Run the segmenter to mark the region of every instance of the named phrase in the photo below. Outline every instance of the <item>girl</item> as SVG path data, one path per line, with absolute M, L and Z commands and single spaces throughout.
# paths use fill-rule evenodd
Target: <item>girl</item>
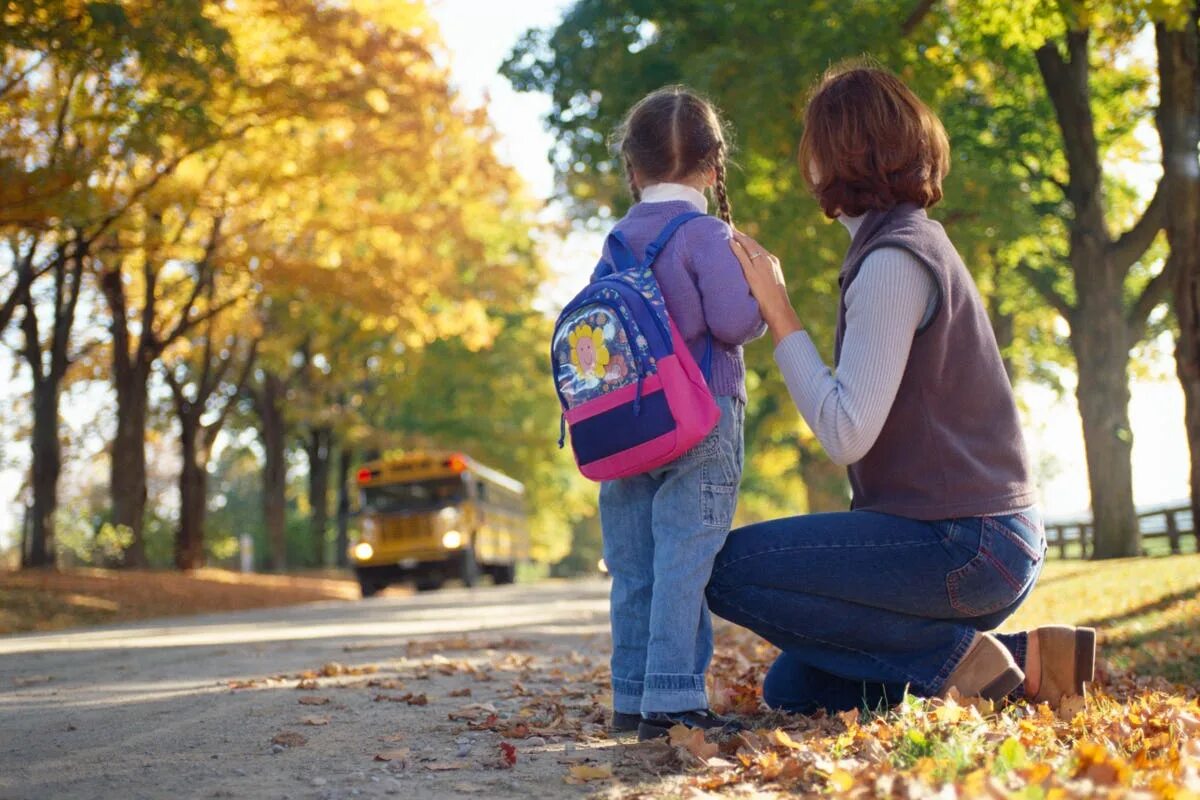
M 1017 609 L 1037 582 L 1045 552 L 1044 532 L 1013 395 L 983 303 L 969 272 L 942 227 L 925 213 L 942 198 L 942 180 L 949 167 L 949 144 L 939 119 L 899 79 L 884 70 L 852 64 L 835 68 L 819 83 L 806 111 L 799 168 L 825 213 L 845 225 L 852 241 L 840 271 L 834 373 L 825 365 L 788 298 L 778 260 L 751 238 L 737 234 L 737 252 L 776 344 L 775 358 L 795 403 L 833 461 L 848 467 L 853 511 L 786 518 L 749 526 L 732 538 L 717 559 L 707 595 L 715 613 L 754 630 L 783 650 L 763 682 L 767 704 L 790 711 L 839 710 L 897 702 L 906 691 L 925 697 L 957 691 L 996 700 L 1011 696 L 1056 704 L 1066 695 L 1081 693 L 1093 674 L 1095 631 L 1056 625 L 1014 634 L 989 633 Z
M 709 711 L 704 677 L 712 652 L 712 628 L 703 592 L 715 556 L 723 545 L 731 526 L 743 461 L 742 430 L 746 397 L 742 345 L 766 330 L 732 247 L 731 218 L 725 183 L 726 136 L 717 113 L 709 103 L 680 86 L 657 90 L 635 105 L 616 134 L 635 204 L 616 226 L 636 253 L 644 250 L 670 219 L 694 209 L 707 213 L 709 188 L 716 199 L 720 218 L 705 216 L 683 225 L 658 256 L 653 267 L 669 313 L 699 363 L 711 340 L 710 386 L 721 410 L 720 422 L 705 440 L 672 464 L 645 474 L 603 483 L 599 494 L 605 560 L 613 579 L 611 594 L 613 729 L 638 732 L 640 740 L 662 736 L 675 724 L 707 729 L 724 727 L 728 722 Z

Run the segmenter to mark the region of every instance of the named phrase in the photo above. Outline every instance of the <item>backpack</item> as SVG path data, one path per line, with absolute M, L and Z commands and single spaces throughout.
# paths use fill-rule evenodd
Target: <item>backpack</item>
M 551 365 L 562 412 L 559 447 L 563 446 L 568 425 L 575 458 L 583 476 L 599 482 L 640 474 L 672 462 L 704 439 L 716 425 L 721 414 L 705 378 L 711 366 L 712 340 L 710 332 L 701 370 L 669 315 L 652 267 L 657 256 L 681 225 L 704 214 L 689 211 L 670 220 L 638 261 L 623 234 L 613 230 L 606 242 L 610 261 L 601 260 L 596 277 L 566 305 L 556 321 L 551 342 Z

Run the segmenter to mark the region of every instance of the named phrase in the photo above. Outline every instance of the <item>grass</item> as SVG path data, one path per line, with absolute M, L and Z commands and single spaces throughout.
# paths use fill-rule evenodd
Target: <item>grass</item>
M 1016 630 L 1057 623 L 1097 627 L 1102 660 L 1110 670 L 1162 677 L 1174 683 L 1200 683 L 1200 554 L 1115 560 L 1099 562 L 1049 560 L 1037 587 L 1023 607 L 1001 629 Z

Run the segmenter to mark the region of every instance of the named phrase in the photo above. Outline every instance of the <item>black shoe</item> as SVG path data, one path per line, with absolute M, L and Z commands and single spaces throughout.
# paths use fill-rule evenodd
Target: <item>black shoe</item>
M 613 711 L 610 722 L 610 731 L 621 733 L 625 733 L 637 731 L 642 718 L 640 714 L 634 713 L 626 713 Z
M 681 724 L 691 729 L 714 730 L 724 733 L 732 733 L 743 729 L 742 725 L 734 720 L 718 716 L 708 709 L 680 712 L 660 712 L 643 714 L 638 729 L 639 742 L 667 736 L 671 728 Z

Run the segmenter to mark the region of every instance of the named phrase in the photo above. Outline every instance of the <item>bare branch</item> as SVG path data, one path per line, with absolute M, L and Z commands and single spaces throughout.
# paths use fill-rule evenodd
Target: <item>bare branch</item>
M 1066 320 L 1071 320 L 1074 309 L 1054 285 L 1055 275 L 1051 270 L 1037 269 L 1022 261 L 1017 267 L 1018 271 L 1026 280 L 1046 301 L 1052 307 Z
M 913 10 L 901 25 L 901 37 L 908 37 L 920 24 L 936 4 L 936 0 L 919 0 L 916 6 Z
M 1140 294 L 1130 307 L 1127 319 L 1131 332 L 1131 346 L 1141 340 L 1150 314 L 1159 305 L 1167 300 L 1170 287 L 1170 279 L 1169 270 L 1165 268 L 1147 282 Z
M 1133 226 L 1109 246 L 1111 256 L 1121 270 L 1125 271 L 1143 256 L 1165 224 L 1167 218 L 1165 181 L 1160 178 L 1153 198 L 1139 220 Z
M 41 53 L 40 58 L 36 59 L 32 65 L 12 78 L 12 79 L 2 86 L 0 86 L 0 98 L 13 89 L 34 71 L 43 64 L 50 53 Z

